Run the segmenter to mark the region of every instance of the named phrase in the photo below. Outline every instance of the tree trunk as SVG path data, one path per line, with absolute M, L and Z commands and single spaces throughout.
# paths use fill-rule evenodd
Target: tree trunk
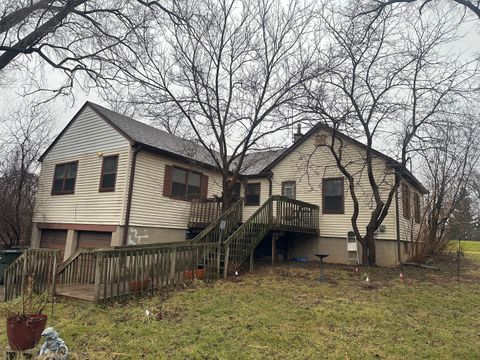
M 222 185 L 223 189 L 222 196 L 222 202 L 223 208 L 222 206 L 223 212 L 224 212 L 230 208 L 232 204 L 233 193 L 234 185 L 235 183 L 231 181 L 225 180 L 224 180 Z

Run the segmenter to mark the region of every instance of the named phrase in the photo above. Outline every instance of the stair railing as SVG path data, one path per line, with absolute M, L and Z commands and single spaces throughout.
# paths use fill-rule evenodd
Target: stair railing
M 319 206 L 282 196 L 273 195 L 253 213 L 251 217 L 244 222 L 229 238 L 224 241 L 225 254 L 224 261 L 224 277 L 228 276 L 229 266 L 232 272 L 239 268 L 244 261 L 251 255 L 255 248 L 270 230 L 303 232 L 309 234 L 318 234 L 319 228 Z
M 222 214 L 218 217 L 207 227 L 191 240 L 192 243 L 220 243 L 227 239 L 230 235 L 239 225 L 242 221 L 243 213 L 243 197 Z
M 274 197 L 272 196 L 254 212 L 250 218 L 241 225 L 224 243 L 225 252 L 224 265 L 224 276 L 226 279 L 228 272 L 228 266 L 230 265 L 233 270 L 237 269 L 250 254 L 256 246 L 268 233 L 272 227 L 272 214 Z

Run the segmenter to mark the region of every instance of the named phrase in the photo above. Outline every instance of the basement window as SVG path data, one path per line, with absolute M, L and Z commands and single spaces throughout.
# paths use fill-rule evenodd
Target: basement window
M 99 191 L 102 192 L 115 191 L 116 177 L 117 173 L 118 161 L 118 155 L 113 155 L 111 156 L 106 156 L 103 158 L 100 185 Z
M 256 206 L 260 205 L 260 183 L 250 183 L 245 185 L 245 205 L 248 206 Z
M 344 214 L 344 178 L 327 178 L 323 180 L 322 188 L 323 192 L 323 214 Z
M 59 164 L 55 166 L 53 182 L 52 187 L 52 195 L 73 194 L 75 190 L 75 186 L 77 173 L 78 161 L 77 161 L 67 163 Z

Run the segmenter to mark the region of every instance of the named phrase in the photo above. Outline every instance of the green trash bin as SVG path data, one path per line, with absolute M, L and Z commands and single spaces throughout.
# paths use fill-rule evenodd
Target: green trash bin
M 22 254 L 23 250 L 24 249 L 3 249 L 5 250 L 0 250 L 0 284 L 4 284 L 4 272 L 10 264 L 11 264 Z

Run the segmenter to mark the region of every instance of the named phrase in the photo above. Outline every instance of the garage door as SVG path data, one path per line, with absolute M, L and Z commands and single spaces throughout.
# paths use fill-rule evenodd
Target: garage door
M 86 249 L 91 248 L 105 248 L 110 247 L 112 232 L 106 232 L 84 231 L 79 231 L 78 236 L 78 248 L 82 248 Z
M 60 261 L 63 261 L 64 255 L 65 246 L 67 234 L 67 230 L 60 230 L 44 229 L 41 231 L 41 235 L 40 248 L 60 249 Z

